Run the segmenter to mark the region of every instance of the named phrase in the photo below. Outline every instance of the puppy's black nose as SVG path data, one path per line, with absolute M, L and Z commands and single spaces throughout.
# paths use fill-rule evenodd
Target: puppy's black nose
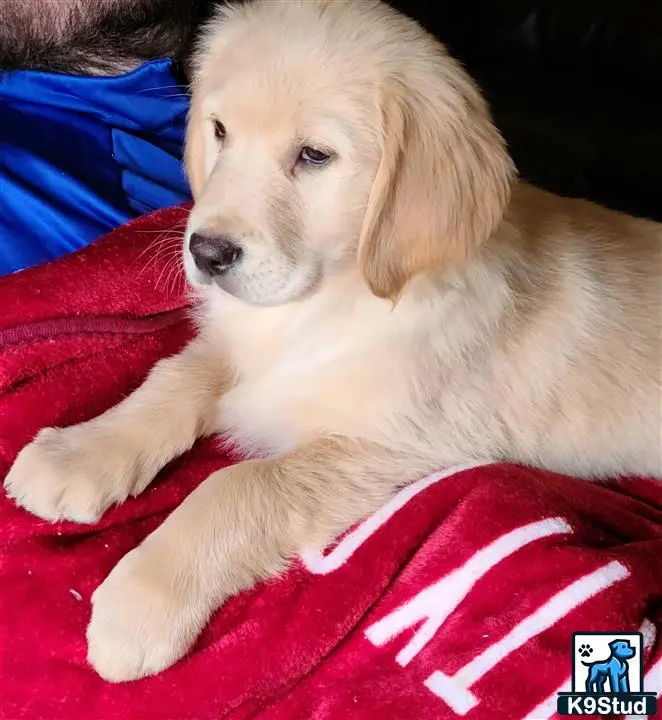
M 189 239 L 189 248 L 198 269 L 211 277 L 221 275 L 238 262 L 242 255 L 242 249 L 228 236 L 213 237 L 195 233 Z

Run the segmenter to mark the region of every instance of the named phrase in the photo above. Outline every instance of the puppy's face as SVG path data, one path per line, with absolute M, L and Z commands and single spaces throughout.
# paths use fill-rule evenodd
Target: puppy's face
M 186 162 L 195 201 L 185 240 L 185 269 L 192 284 L 216 287 L 253 305 L 285 304 L 311 294 L 322 280 L 350 263 L 358 265 L 368 287 L 378 296 L 395 299 L 413 275 L 463 262 L 499 223 L 507 202 L 513 167 L 477 88 L 437 42 L 409 20 L 374 0 L 311 0 L 301 3 L 284 0 L 259 1 L 223 10 L 210 26 L 199 50 L 187 135 Z
M 199 144 L 198 171 L 202 176 L 188 227 L 185 268 L 192 284 L 213 284 L 250 304 L 273 305 L 290 302 L 313 291 L 322 278 L 349 260 L 355 260 L 367 202 L 380 157 L 380 148 L 376 106 L 327 76 L 321 83 L 305 68 L 272 69 L 252 59 L 243 60 L 235 52 L 230 73 L 219 73 L 216 85 L 193 100 L 199 104 L 190 119 L 189 134 Z

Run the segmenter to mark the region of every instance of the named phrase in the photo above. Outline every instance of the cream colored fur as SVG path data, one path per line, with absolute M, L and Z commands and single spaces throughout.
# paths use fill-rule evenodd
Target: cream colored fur
M 444 466 L 486 459 L 514 461 L 590 478 L 632 474 L 662 476 L 662 226 L 577 201 L 558 198 L 516 181 L 510 159 L 477 88 L 437 42 L 411 22 L 375 0 L 261 0 L 219 12 L 200 46 L 188 133 L 187 165 L 196 201 L 187 232 L 230 233 L 242 240 L 245 258 L 221 281 L 226 289 L 204 282 L 184 247 L 185 267 L 200 299 L 198 338 L 178 356 L 159 362 L 141 389 L 101 417 L 73 428 L 44 430 L 21 452 L 6 481 L 7 491 L 24 507 L 44 518 L 95 522 L 107 507 L 143 490 L 161 467 L 204 435 L 219 432 L 255 458 L 211 475 L 159 529 L 120 562 L 94 595 L 88 636 L 90 661 L 102 676 L 116 682 L 158 672 L 182 657 L 223 599 L 279 571 L 304 547 L 323 543 L 386 501 L 400 484 Z M 334 152 L 328 167 L 308 168 L 296 161 L 301 144 L 314 143 Z M 224 142 L 213 137 L 215 119 L 228 129 Z

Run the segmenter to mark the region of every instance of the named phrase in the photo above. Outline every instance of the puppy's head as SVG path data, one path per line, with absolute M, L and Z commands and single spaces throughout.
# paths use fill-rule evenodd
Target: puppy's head
M 396 299 L 411 276 L 433 269 L 450 269 L 466 261 L 499 224 L 507 203 L 514 169 L 477 88 L 442 46 L 411 21 L 374 0 L 261 0 L 219 11 L 199 46 L 187 136 L 186 163 L 195 201 L 186 236 L 185 267 L 193 285 L 211 284 L 252 304 L 279 305 L 305 296 L 329 275 L 357 260 L 367 284 L 376 295 Z

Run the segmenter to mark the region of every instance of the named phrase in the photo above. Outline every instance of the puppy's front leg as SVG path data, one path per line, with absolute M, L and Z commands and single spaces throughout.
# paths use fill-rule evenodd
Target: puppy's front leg
M 401 482 L 427 473 L 432 467 L 395 455 L 376 445 L 339 438 L 318 440 L 279 458 L 245 462 L 212 474 L 144 543 L 124 557 L 94 594 L 92 619 L 87 632 L 90 662 L 103 677 L 112 681 L 124 681 L 159 672 L 185 654 L 212 613 L 226 598 L 283 569 L 292 557 L 307 547 L 325 545 L 348 526 L 382 505 Z
M 203 338 L 198 338 L 177 355 L 158 362 L 142 386 L 122 402 L 97 418 L 68 428 L 46 428 L 20 452 L 4 483 L 8 495 L 29 511 L 47 520 L 67 519 L 78 522 L 95 522 L 108 507 L 142 491 L 165 464 L 192 446 L 197 437 L 212 432 L 218 398 L 230 380 L 222 358 L 216 357 L 212 346 Z

